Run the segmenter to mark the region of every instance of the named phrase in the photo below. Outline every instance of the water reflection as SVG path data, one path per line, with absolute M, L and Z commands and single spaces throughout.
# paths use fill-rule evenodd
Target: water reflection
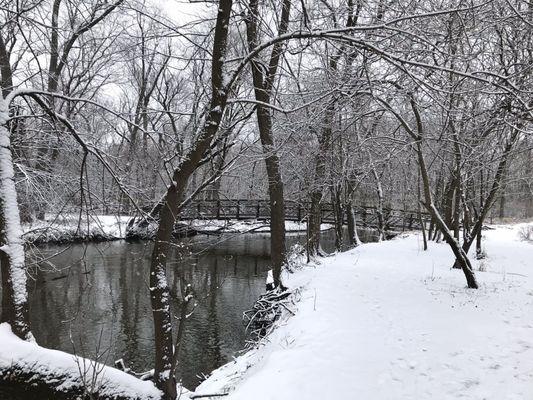
M 69 246 L 46 246 L 39 249 L 44 256 L 62 252 L 51 259 L 55 269 L 42 264 L 29 286 L 31 323 L 34 334 L 42 346 L 87 356 L 109 364 L 122 357 L 129 367 L 138 372 L 153 368 L 153 325 L 148 293 L 148 271 L 152 244 L 148 242 L 119 242 L 78 244 Z M 197 304 L 193 314 L 187 321 L 179 357 L 178 374 L 184 385 L 192 389 L 212 370 L 229 361 L 244 347 L 246 337 L 242 321 L 242 314 L 264 290 L 266 272 L 269 268 L 269 236 L 264 234 L 199 236 L 177 243 L 168 270 L 168 278 L 171 289 L 173 311 L 179 310 L 181 286 L 185 282 L 192 285 Z M 333 230 L 324 234 L 323 249 L 332 252 L 334 243 Z M 288 245 L 305 241 L 305 236 L 292 234 L 288 238 Z M 362 239 L 372 240 L 370 236 Z

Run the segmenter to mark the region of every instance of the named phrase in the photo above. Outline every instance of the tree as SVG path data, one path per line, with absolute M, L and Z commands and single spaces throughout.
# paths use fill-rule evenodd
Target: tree
M 156 354 L 155 375 L 155 381 L 158 387 L 165 393 L 165 397 L 172 399 L 177 397 L 175 371 L 177 360 L 173 342 L 172 323 L 169 300 L 169 289 L 166 274 L 166 266 L 171 247 L 171 240 L 175 222 L 180 210 L 180 205 L 184 200 L 185 192 L 189 179 L 200 164 L 213 139 L 217 133 L 227 103 L 228 95 L 224 80 L 224 62 L 227 55 L 228 37 L 232 0 L 220 0 L 218 8 L 213 45 L 211 76 L 211 96 L 208 114 L 192 147 L 174 171 L 172 177 L 172 181 L 165 194 L 159 214 L 159 225 L 156 233 L 150 268 L 150 293 L 154 322 Z
M 286 258 L 285 237 L 285 206 L 282 176 L 279 157 L 277 153 L 272 127 L 273 125 L 270 106 L 272 99 L 272 91 L 283 50 L 284 43 L 280 41 L 273 45 L 269 61 L 266 67 L 257 56 L 252 59 L 250 63 L 252 71 L 255 99 L 256 97 L 257 122 L 265 160 L 267 173 L 270 208 L 271 254 L 274 286 L 283 288 L 281 280 L 281 270 Z M 251 54 L 259 43 L 258 32 L 259 9 L 257 0 L 251 0 L 249 4 L 249 12 L 246 20 L 248 48 Z M 287 33 L 291 6 L 291 0 L 283 0 L 278 32 L 278 37 Z

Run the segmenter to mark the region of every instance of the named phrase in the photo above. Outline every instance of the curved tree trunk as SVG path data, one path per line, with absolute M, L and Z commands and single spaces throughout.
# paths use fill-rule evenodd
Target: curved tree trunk
M 150 296 L 154 322 L 156 359 L 154 376 L 157 387 L 163 391 L 165 399 L 175 399 L 177 395 L 175 372 L 177 361 L 177 356 L 172 333 L 172 319 L 170 307 L 170 294 L 166 274 L 166 266 L 170 253 L 173 228 L 180 211 L 180 205 L 182 201 L 191 175 L 196 171 L 218 130 L 227 102 L 227 90 L 223 82 L 223 69 L 227 48 L 227 40 L 232 4 L 232 0 L 220 0 L 219 4 L 214 38 L 211 79 L 212 92 L 209 112 L 200 134 L 182 163 L 175 170 L 172 177 L 172 183 L 168 188 L 160 210 L 159 224 L 152 253 L 150 269 Z
M 386 106 L 395 116 L 414 141 L 414 146 L 421 175 L 424 195 L 424 205 L 434 220 L 437 227 L 444 237 L 458 261 L 465 276 L 469 288 L 478 288 L 476 277 L 466 251 L 464 250 L 454 238 L 447 225 L 434 204 L 430 179 L 424 156 L 422 145 L 424 137 L 424 128 L 421 116 L 416 103 L 412 96 L 410 100 L 412 110 L 416 121 L 416 130 L 411 127 L 400 114 L 393 109 L 387 101 L 378 98 L 379 101 Z

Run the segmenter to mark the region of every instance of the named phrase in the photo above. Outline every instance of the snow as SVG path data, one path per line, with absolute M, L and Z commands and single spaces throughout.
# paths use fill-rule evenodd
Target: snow
M 62 215 L 46 215 L 44 221 L 37 220 L 32 223 L 23 224 L 24 236 L 25 240 L 31 242 L 39 242 L 62 241 L 93 239 L 97 238 L 102 239 L 121 239 L 125 238 L 127 225 L 131 217 L 127 216 L 99 215 L 83 215 L 80 222 L 80 214 L 66 213 Z
M 23 369 L 30 374 L 38 372 L 40 376 L 50 376 L 51 381 L 53 377 L 66 376 L 65 380 L 59 385 L 59 389 L 67 390 L 77 385 L 83 372 L 85 382 L 91 382 L 94 376 L 96 385 L 93 389 L 98 390 L 102 396 L 127 396 L 141 400 L 161 399 L 161 393 L 151 381 L 142 381 L 133 376 L 114 368 L 103 365 L 87 359 L 59 351 L 47 349 L 20 339 L 13 334 L 8 324 L 4 323 L 0 325 L 0 373 L 14 365 Z
M 453 256 L 448 246 L 431 242 L 429 251 L 423 252 L 420 234 L 404 235 L 388 242 L 365 244 L 350 251 L 324 259 L 321 264 L 304 268 L 294 274 L 285 276 L 284 283 L 292 287 L 303 287 L 302 296 L 295 317 L 285 317 L 262 345 L 217 370 L 196 389 L 196 394 L 230 392 L 226 399 L 234 400 L 353 399 L 377 400 L 462 399 L 483 400 L 533 400 L 533 244 L 521 241 L 518 234 L 523 225 L 500 226 L 484 231 L 487 259 L 473 261 L 481 289 L 467 289 L 464 276 L 460 270 L 452 270 Z
M 15 323 L 20 324 L 24 324 L 24 310 L 27 303 L 25 260 L 24 245 L 22 237 L 22 229 L 21 225 L 14 178 L 15 177 L 11 150 L 10 132 L 5 126 L 8 116 L 8 103 L 0 98 L 0 205 L 2 208 L 1 213 L 3 220 L 3 227 L 1 249 L 9 259 L 9 274 L 8 278 L 11 282 L 11 286 L 13 291 L 12 298 L 15 316 Z M 33 337 L 28 332 L 27 339 L 33 341 Z
M 269 221 L 249 220 L 203 220 L 197 219 L 190 221 L 192 227 L 200 232 L 222 232 L 235 233 L 258 232 L 270 232 Z M 306 222 L 285 221 L 286 232 L 305 232 L 307 228 Z M 333 225 L 329 224 L 321 224 L 321 230 L 333 229 Z
M 46 214 L 45 220 L 23 224 L 24 239 L 29 242 L 56 242 L 80 240 L 102 239 L 107 240 L 122 239 L 126 237 L 127 226 L 132 217 L 128 216 L 100 215 L 83 215 L 80 222 L 80 214 L 66 213 L 61 215 Z M 268 221 L 248 220 L 206 220 L 196 219 L 181 221 L 187 224 L 193 229 L 201 233 L 235 233 L 258 232 L 264 233 L 270 231 Z M 306 232 L 306 224 L 290 221 L 286 221 L 286 232 Z M 153 224 L 145 229 L 153 235 L 156 230 Z M 325 230 L 333 228 L 332 224 L 322 224 L 321 229 Z

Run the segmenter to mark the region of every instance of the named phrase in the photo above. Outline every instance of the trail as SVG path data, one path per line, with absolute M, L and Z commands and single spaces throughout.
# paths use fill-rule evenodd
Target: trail
M 368 400 L 474 399 L 523 400 L 533 399 L 533 245 L 518 240 L 518 226 L 499 226 L 492 230 L 484 231 L 487 259 L 474 262 L 480 290 L 467 289 L 461 271 L 450 269 L 454 257 L 446 244 L 430 243 L 430 250 L 423 253 L 420 235 L 414 234 L 386 242 L 368 244 L 326 259 L 314 268 L 308 267 L 288 277 L 290 287 L 303 286 L 303 293 L 296 316 L 286 319 L 268 339 L 266 344 L 218 370 L 196 390 L 197 394 L 231 392 L 226 398 L 233 400 L 353 399 Z

